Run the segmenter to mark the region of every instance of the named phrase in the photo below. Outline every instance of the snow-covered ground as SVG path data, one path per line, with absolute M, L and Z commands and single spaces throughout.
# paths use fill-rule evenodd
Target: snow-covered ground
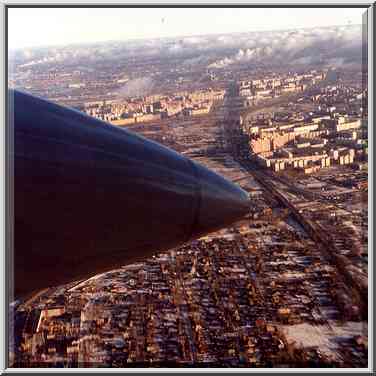
M 368 326 L 367 322 L 347 322 L 341 325 L 333 321 L 326 325 L 322 325 L 316 326 L 305 323 L 296 325 L 281 325 L 280 328 L 285 335 L 288 342 L 295 342 L 296 346 L 307 347 L 317 347 L 324 354 L 336 360 L 340 360 L 340 355 L 338 351 L 340 347 L 341 340 L 347 340 L 359 335 L 368 337 Z

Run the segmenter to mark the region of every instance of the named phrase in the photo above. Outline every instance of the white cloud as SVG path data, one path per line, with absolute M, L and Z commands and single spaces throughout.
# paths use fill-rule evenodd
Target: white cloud
M 243 45 L 249 48 L 241 48 L 233 55 L 223 57 L 209 64 L 208 68 L 222 68 L 234 64 L 274 60 L 283 62 L 294 61 L 298 63 L 307 63 L 322 55 L 328 56 L 331 61 L 344 62 L 347 56 L 341 56 L 341 54 L 356 54 L 356 48 L 360 54 L 360 49 L 362 38 L 362 32 L 360 24 L 359 25 L 347 26 L 324 28 L 289 30 L 291 31 L 273 32 L 264 34 L 262 38 L 255 38 L 255 34 L 250 34 L 247 40 L 242 41 Z M 338 56 L 332 56 L 336 54 L 337 52 Z

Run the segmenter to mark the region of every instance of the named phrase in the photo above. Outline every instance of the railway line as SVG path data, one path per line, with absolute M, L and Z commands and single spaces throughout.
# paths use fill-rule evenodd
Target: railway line
M 304 229 L 306 233 L 318 246 L 325 260 L 336 267 L 339 281 L 343 281 L 345 285 L 353 290 L 355 301 L 361 302 L 360 306 L 363 316 L 367 318 L 368 310 L 368 292 L 361 288 L 341 261 L 337 253 L 330 235 L 321 226 L 305 216 L 294 204 L 294 203 L 286 197 L 290 193 L 297 195 L 304 201 L 318 201 L 322 202 L 323 198 L 322 196 L 295 186 L 284 178 L 277 176 L 273 173 L 262 170 L 259 166 L 248 159 L 238 156 L 242 153 L 236 153 L 237 155 L 233 154 L 233 158 L 246 170 L 249 175 L 254 177 L 259 184 L 276 200 L 285 208 L 287 208 L 297 223 Z M 232 137 L 232 133 L 229 127 L 229 123 L 225 121 L 222 128 L 224 142 L 227 146 L 229 152 L 239 149 L 243 145 L 238 145 L 239 137 Z

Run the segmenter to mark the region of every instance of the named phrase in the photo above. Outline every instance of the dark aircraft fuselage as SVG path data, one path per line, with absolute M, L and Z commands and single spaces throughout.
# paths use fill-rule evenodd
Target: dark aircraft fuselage
M 199 164 L 157 143 L 74 110 L 57 105 L 22 92 L 11 90 L 9 94 L 10 177 L 13 188 L 11 194 L 14 223 L 14 294 L 15 298 L 43 288 L 76 280 L 124 265 L 178 245 L 228 225 L 243 217 L 249 211 L 249 202 L 247 193 L 234 184 Z

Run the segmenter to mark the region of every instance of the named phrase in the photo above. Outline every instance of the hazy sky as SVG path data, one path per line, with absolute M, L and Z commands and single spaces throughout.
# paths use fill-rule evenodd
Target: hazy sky
M 133 38 L 151 38 L 194 35 L 218 33 L 241 32 L 260 30 L 276 30 L 280 29 L 353 24 L 361 24 L 365 9 L 358 8 L 320 9 L 267 8 L 257 9 L 247 8 L 237 9 L 215 8 L 211 9 L 147 8 L 131 9 L 121 8 L 113 9 L 109 8 L 65 9 L 50 8 L 40 9 L 32 8 L 26 9 L 9 8 L 9 27 L 8 32 L 10 49 L 26 47 L 50 45 L 60 45 L 74 43 L 132 39 Z

